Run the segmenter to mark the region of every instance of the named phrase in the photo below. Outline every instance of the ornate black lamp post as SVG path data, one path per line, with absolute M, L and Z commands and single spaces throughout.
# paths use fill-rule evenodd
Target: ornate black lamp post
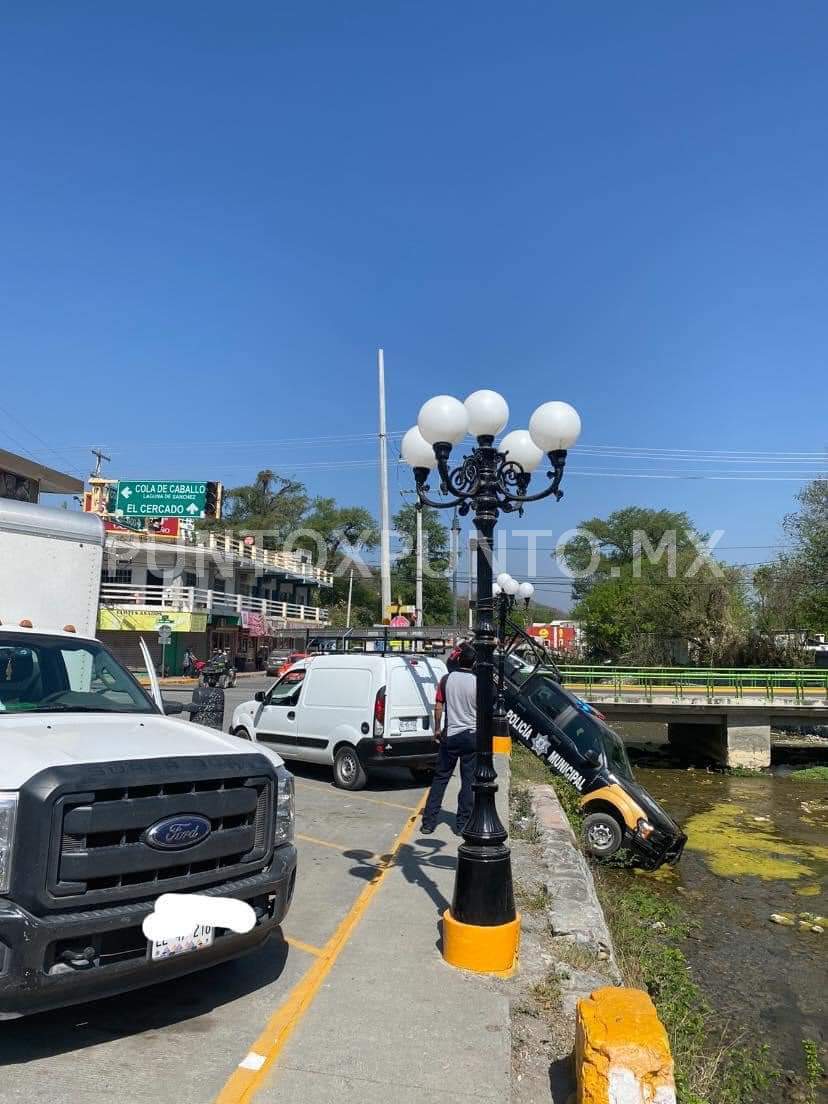
M 444 956 L 453 964 L 481 970 L 503 970 L 504 943 L 495 930 L 507 927 L 514 932 L 513 959 L 518 936 L 507 834 L 495 808 L 496 777 L 493 761 L 494 663 L 495 636 L 492 568 L 494 527 L 501 512 L 523 512 L 524 504 L 552 496 L 562 498 L 560 487 L 568 448 L 579 438 L 581 420 L 573 407 L 563 402 L 547 402 L 536 409 L 527 430 L 511 431 L 496 447 L 494 440 L 508 422 L 507 402 L 495 391 L 483 390 L 471 394 L 463 403 L 445 394 L 428 400 L 419 411 L 418 424 L 405 434 L 402 444 L 402 458 L 413 468 L 420 503 L 437 508 L 457 508 L 461 516 L 473 511 L 477 533 L 477 601 L 475 638 L 477 657 L 477 755 L 473 811 L 463 831 L 452 907 L 444 918 Z M 550 463 L 549 484 L 538 494 L 527 494 L 532 473 L 546 453 Z M 478 440 L 458 466 L 450 467 L 451 450 L 470 433 Z M 439 475 L 441 499 L 429 495 L 428 473 L 436 467 Z M 486 929 L 491 938 L 476 941 L 471 928 Z

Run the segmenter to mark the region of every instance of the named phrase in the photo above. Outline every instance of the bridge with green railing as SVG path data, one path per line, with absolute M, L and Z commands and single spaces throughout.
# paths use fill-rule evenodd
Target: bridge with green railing
M 565 686 L 598 708 L 611 721 L 666 723 L 669 741 L 676 747 L 705 753 L 724 765 L 760 768 L 770 765 L 772 724 L 779 726 L 809 723 L 828 726 L 828 669 L 646 667 L 569 664 L 559 668 Z
M 622 701 L 631 697 L 644 697 L 647 701 L 671 696 L 677 703 L 699 698 L 708 704 L 715 704 L 726 698 L 757 704 L 784 702 L 793 704 L 828 703 L 828 669 L 657 667 L 602 665 L 565 665 L 560 668 L 564 683 L 573 690 Z

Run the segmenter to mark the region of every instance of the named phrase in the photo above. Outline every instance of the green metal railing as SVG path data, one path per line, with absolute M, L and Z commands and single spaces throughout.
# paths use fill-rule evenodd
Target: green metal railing
M 560 667 L 562 678 L 568 688 L 588 694 L 596 693 L 613 694 L 618 701 L 631 694 L 637 694 L 652 702 L 654 694 L 663 695 L 670 692 L 678 699 L 705 696 L 709 704 L 719 697 L 752 698 L 762 696 L 771 701 L 778 697 L 793 698 L 797 704 L 828 702 L 828 669 L 777 669 L 763 668 L 743 669 L 566 665 Z

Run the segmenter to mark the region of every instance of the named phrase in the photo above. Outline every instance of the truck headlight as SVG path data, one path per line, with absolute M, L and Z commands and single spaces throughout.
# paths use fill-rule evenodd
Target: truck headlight
M 18 797 L 16 793 L 0 793 L 0 894 L 8 893 L 9 887 L 13 840 L 17 809 Z
M 276 846 L 293 841 L 294 835 L 295 804 L 294 797 L 294 778 L 285 768 L 279 768 L 278 772 L 276 812 L 274 830 L 274 842 Z
M 645 819 L 642 818 L 637 821 L 637 830 L 639 835 L 644 839 L 649 839 L 655 830 L 654 825 Z

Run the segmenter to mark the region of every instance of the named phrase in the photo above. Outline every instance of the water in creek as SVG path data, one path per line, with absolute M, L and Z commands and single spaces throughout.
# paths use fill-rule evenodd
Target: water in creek
M 616 726 L 626 739 L 638 780 L 661 802 L 689 836 L 685 852 L 677 867 L 633 875 L 649 880 L 655 889 L 677 898 L 699 927 L 685 950 L 694 975 L 714 1007 L 724 1012 L 735 1027 L 769 1043 L 778 1061 L 787 1068 L 802 1069 L 803 1037 L 827 1044 L 826 997 L 828 990 L 828 926 L 823 934 L 812 931 L 812 918 L 828 916 L 828 784 L 798 781 L 784 764 L 754 778 L 687 768 L 668 760 L 662 726 Z M 790 927 L 770 922 L 771 914 L 780 914 L 793 921 Z M 811 749 L 805 756 L 817 764 L 826 760 Z

